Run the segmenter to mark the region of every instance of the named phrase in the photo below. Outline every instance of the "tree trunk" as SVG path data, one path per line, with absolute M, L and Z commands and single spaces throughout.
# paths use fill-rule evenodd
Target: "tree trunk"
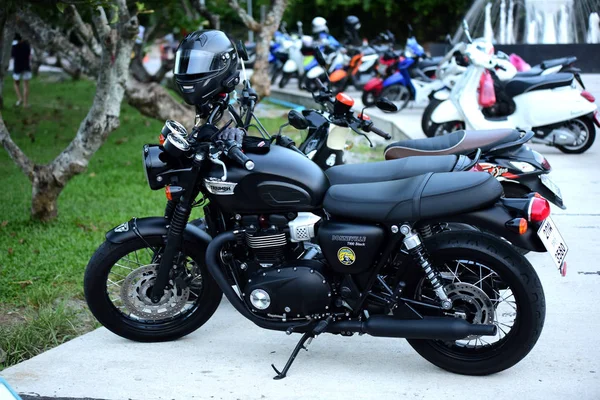
M 11 13 L 7 10 L 0 10 L 0 109 L 2 109 L 4 105 L 3 93 L 4 83 L 4 78 L 6 74 L 11 56 L 12 41 L 14 36 L 15 28 L 14 14 Z
M 271 37 L 273 36 L 275 30 L 267 29 L 266 27 L 259 33 L 256 44 L 256 59 L 254 64 L 252 76 L 250 80 L 253 88 L 261 99 L 270 95 L 271 81 L 269 74 L 269 64 L 268 60 Z
M 169 119 L 173 119 L 181 123 L 188 128 L 194 125 L 195 112 L 193 108 L 177 102 L 168 92 L 164 87 L 157 83 L 142 83 L 136 80 L 131 77 L 128 81 L 126 92 L 128 103 L 134 107 L 142 114 L 162 121 Z
M 58 198 L 63 188 L 55 179 L 49 166 L 44 166 L 36 165 L 34 169 L 32 185 L 32 195 L 31 214 L 32 218 L 42 221 L 48 221 L 56 218 L 58 214 L 57 203 Z

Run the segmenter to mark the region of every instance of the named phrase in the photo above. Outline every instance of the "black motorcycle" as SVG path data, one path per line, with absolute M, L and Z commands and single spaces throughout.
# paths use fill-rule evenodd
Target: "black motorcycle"
M 322 168 L 284 142 L 248 138 L 242 143 L 215 139 L 220 131 L 210 122 L 189 134 L 179 126 L 167 135 L 163 145 L 144 145 L 143 154 L 148 185 L 154 190 L 167 188 L 175 205 L 171 217 L 134 218 L 112 229 L 87 266 L 84 284 L 86 300 L 93 315 L 109 330 L 128 339 L 147 342 L 171 340 L 187 335 L 202 326 L 216 310 L 224 293 L 238 312 L 261 328 L 303 334 L 282 372 L 275 369 L 278 379 L 285 377 L 293 360 L 309 339 L 326 332 L 346 336 L 358 333 L 406 339 L 417 352 L 435 365 L 456 373 L 481 375 L 499 372 L 519 362 L 531 350 L 540 335 L 545 315 L 544 292 L 531 264 L 502 239 L 476 231 L 443 231 L 448 223 L 466 223 L 489 231 L 531 251 L 547 251 L 537 233 L 541 223 L 546 224 L 550 211 L 546 200 L 534 197 L 515 199 L 502 198 L 502 187 L 490 174 L 473 172 L 434 173 L 376 182 L 366 174 L 346 177 L 347 183 L 331 185 Z M 192 207 L 203 206 L 207 231 L 188 223 Z M 354 114 L 348 105 L 336 100 L 334 107 L 340 113 Z M 213 115 L 228 109 L 224 103 Z M 362 125 L 373 132 L 377 128 Z

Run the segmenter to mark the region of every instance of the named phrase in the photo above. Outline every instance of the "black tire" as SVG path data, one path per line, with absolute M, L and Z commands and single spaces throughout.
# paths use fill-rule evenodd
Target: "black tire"
M 292 76 L 290 73 L 287 73 L 283 72 L 281 79 L 278 84 L 279 88 L 284 88 L 288 83 Z
M 274 85 L 277 81 L 277 80 L 282 73 L 281 66 L 276 62 L 270 66 L 270 68 L 271 84 Z
M 423 133 L 427 134 L 428 129 L 431 124 L 433 123 L 431 120 L 431 116 L 437 107 L 442 101 L 435 98 L 432 98 L 427 106 L 424 111 L 422 117 L 421 121 L 421 125 Z
M 312 93 L 318 91 L 321 87 L 317 81 L 317 79 L 309 79 L 308 77 L 304 76 L 302 79 L 300 86 L 300 89 L 303 89 L 303 85 L 305 88 L 305 90 Z
M 582 143 L 575 146 L 556 146 L 559 150 L 567 154 L 579 154 L 583 153 L 589 149 L 593 144 L 595 140 L 595 127 L 594 123 L 591 118 L 587 117 L 582 117 L 569 121 L 564 125 L 571 127 L 574 125 L 580 128 L 583 128 L 587 131 L 581 133 L 585 135 L 585 138 Z
M 378 98 L 373 91 L 363 91 L 362 96 L 362 102 L 365 107 L 370 107 L 376 104 L 378 99 Z
M 454 132 L 460 130 L 465 129 L 465 125 L 463 121 L 452 121 L 440 124 L 431 123 L 425 132 L 426 137 L 432 137 L 439 136 Z
M 399 111 L 403 110 L 407 106 L 411 99 L 411 95 L 409 90 L 406 86 L 402 85 L 392 85 L 384 88 L 381 94 L 381 97 L 384 97 L 391 101 L 395 103 Z
M 471 231 L 458 231 L 435 235 L 424 242 L 433 265 L 442 265 L 444 260 L 472 260 L 492 267 L 501 283 L 506 285 L 511 290 L 515 300 L 515 320 L 507 334 L 496 343 L 488 347 L 472 348 L 457 346 L 455 342 L 445 343 L 438 341 L 409 339 L 409 344 L 424 358 L 438 367 L 455 373 L 469 375 L 488 375 L 510 368 L 524 358 L 531 350 L 540 336 L 544 323 L 546 307 L 542 285 L 534 269 L 528 261 L 507 243 L 487 234 Z M 418 286 L 417 279 L 424 280 L 416 275 L 411 284 L 407 283 L 407 296 L 416 296 Z
M 184 336 L 194 331 L 207 322 L 214 313 L 219 305 L 222 297 L 222 292 L 206 268 L 205 264 L 204 249 L 197 245 L 188 242 L 184 242 L 184 253 L 192 259 L 199 268 L 202 279 L 202 287 L 196 301 L 188 311 L 161 322 L 151 322 L 138 319 L 130 318 L 120 311 L 110 299 L 107 290 L 107 283 L 112 267 L 126 256 L 131 254 L 136 250 L 148 249 L 148 245 L 157 248 L 163 246 L 163 238 L 158 236 L 133 239 L 121 244 L 116 244 L 106 241 L 96 251 L 87 265 L 84 278 L 84 288 L 85 296 L 89 309 L 99 322 L 112 332 L 127 339 L 142 342 L 157 342 L 173 340 Z

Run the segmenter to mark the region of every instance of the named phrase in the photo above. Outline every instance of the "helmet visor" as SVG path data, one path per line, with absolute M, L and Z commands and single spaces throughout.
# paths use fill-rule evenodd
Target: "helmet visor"
M 226 68 L 229 58 L 229 53 L 215 53 L 202 50 L 192 49 L 180 49 L 176 52 L 175 61 L 174 73 L 184 75 L 204 75 L 219 71 Z

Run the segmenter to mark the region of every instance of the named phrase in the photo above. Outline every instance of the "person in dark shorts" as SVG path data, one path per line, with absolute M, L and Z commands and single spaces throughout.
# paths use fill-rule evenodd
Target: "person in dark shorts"
M 29 81 L 32 76 L 30 61 L 31 49 L 27 41 L 23 40 L 19 34 L 15 34 L 15 38 L 17 43 L 12 46 L 12 56 L 14 60 L 13 76 L 14 86 L 18 100 L 17 101 L 16 106 L 23 104 L 24 107 L 28 107 Z M 23 80 L 23 95 L 21 95 L 20 84 Z

